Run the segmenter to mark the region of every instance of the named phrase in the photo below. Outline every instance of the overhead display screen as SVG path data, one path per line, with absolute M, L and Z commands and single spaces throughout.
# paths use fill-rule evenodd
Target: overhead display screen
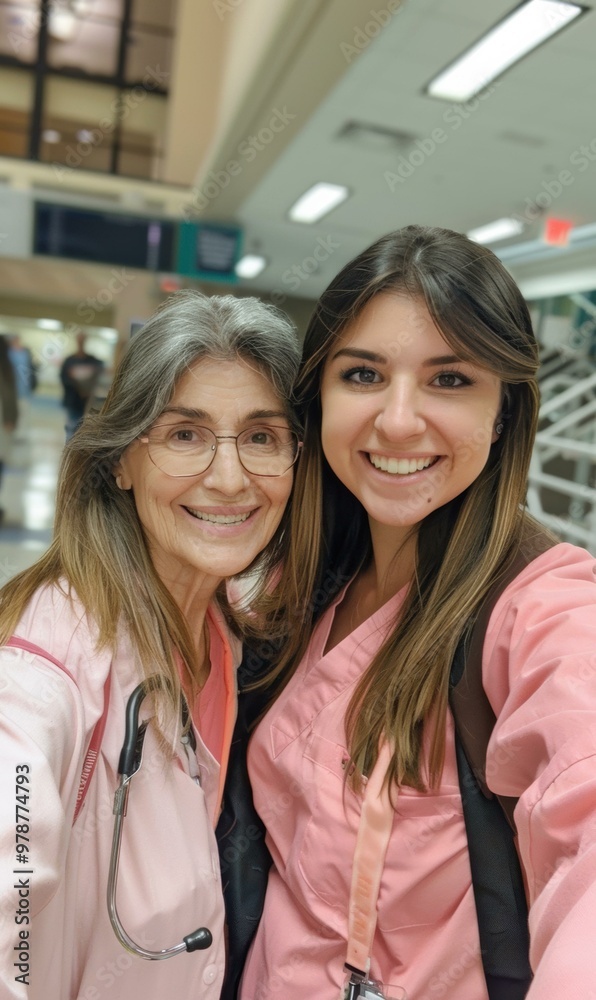
M 238 280 L 234 268 L 240 256 L 242 235 L 240 227 L 207 223 L 182 222 L 179 227 L 177 260 L 175 270 L 180 274 L 205 280 L 233 282 Z
M 176 224 L 172 221 L 158 220 L 125 214 L 102 212 L 70 207 L 59 204 L 35 202 L 34 253 L 97 263 L 113 264 L 148 270 L 169 272 L 174 269 L 174 256 Z

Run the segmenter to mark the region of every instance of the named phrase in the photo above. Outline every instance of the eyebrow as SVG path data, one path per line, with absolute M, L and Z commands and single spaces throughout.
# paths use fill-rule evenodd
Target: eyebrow
M 213 422 L 212 416 L 205 410 L 180 406 L 168 406 L 163 410 L 161 415 L 169 414 L 173 414 L 181 416 L 191 420 L 204 420 L 208 422 Z M 242 421 L 250 421 L 259 419 L 282 418 L 288 420 L 288 415 L 284 410 L 255 409 L 244 415 Z
M 366 350 L 348 347 L 339 349 L 332 357 L 331 360 L 333 361 L 341 357 L 349 357 L 361 360 L 366 360 L 372 362 L 383 364 L 388 364 L 388 359 L 386 356 Z
M 457 363 L 462 363 L 462 359 L 455 355 L 443 355 L 428 359 L 422 363 L 427 367 L 433 367 L 439 365 Z
M 349 357 L 355 359 L 364 360 L 380 364 L 388 364 L 389 359 L 385 355 L 362 349 L 348 347 L 339 349 L 331 358 L 332 361 L 340 357 Z M 450 354 L 430 358 L 423 361 L 423 366 L 428 367 L 433 367 L 438 365 L 456 363 L 462 363 L 462 359 L 455 355 Z

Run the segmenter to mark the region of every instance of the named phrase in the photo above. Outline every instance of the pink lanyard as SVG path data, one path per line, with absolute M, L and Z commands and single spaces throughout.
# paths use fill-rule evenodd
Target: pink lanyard
M 367 976 L 370 969 L 373 942 L 377 921 L 377 905 L 383 868 L 394 819 L 394 809 L 389 798 L 389 788 L 385 778 L 392 755 L 391 747 L 384 741 L 380 748 L 379 756 L 366 785 L 355 849 L 349 907 L 348 942 L 346 964 L 350 969 Z

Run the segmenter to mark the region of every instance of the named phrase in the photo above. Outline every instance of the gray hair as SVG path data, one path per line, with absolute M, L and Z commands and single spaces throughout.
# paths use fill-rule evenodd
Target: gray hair
M 297 337 L 291 323 L 280 311 L 253 298 L 209 297 L 185 290 L 171 297 L 130 343 L 100 413 L 90 413 L 65 447 L 58 483 L 54 537 L 50 547 L 34 567 L 17 577 L 14 586 L 6 591 L 9 610 L 2 619 L 3 606 L 0 600 L 0 626 L 8 636 L 38 587 L 59 581 L 72 589 L 98 628 L 98 647 L 115 647 L 120 638 L 119 627 L 124 623 L 140 672 L 145 676 L 157 672 L 168 681 L 161 692 L 174 718 L 178 715 L 180 689 L 179 669 L 172 650 L 177 650 L 188 671 L 189 683 L 194 683 L 197 665 L 192 621 L 188 623 L 156 571 L 132 491 L 117 488 L 114 471 L 123 452 L 157 418 L 169 402 L 181 377 L 200 358 L 222 360 L 240 359 L 254 365 L 273 384 L 293 421 L 289 400 L 300 354 Z M 256 601 L 265 593 L 270 571 L 283 557 L 290 500 L 276 532 L 254 563 L 262 570 Z M 223 587 L 216 596 L 231 625 L 240 628 L 241 623 L 227 603 Z M 246 627 L 256 630 L 257 615 Z
M 114 469 L 126 448 L 150 427 L 167 406 L 181 377 L 200 358 L 222 360 L 241 359 L 253 364 L 270 380 L 287 409 L 288 419 L 296 425 L 290 401 L 300 359 L 300 348 L 295 328 L 281 311 L 252 297 L 241 299 L 229 295 L 209 297 L 193 290 L 184 290 L 171 296 L 131 341 L 117 369 L 111 388 L 99 413 L 88 414 L 65 448 L 58 488 L 55 530 L 61 537 L 76 529 L 87 539 L 92 535 L 109 535 L 111 554 L 106 553 L 106 558 L 114 558 L 126 548 L 134 550 L 142 535 L 137 533 L 137 544 L 131 538 L 132 522 L 137 520 L 134 498 L 115 485 Z M 265 555 L 265 560 L 276 551 L 285 523 L 285 515 Z
M 131 341 L 119 366 L 97 426 L 104 420 L 112 447 L 121 453 L 137 437 L 152 424 L 168 404 L 180 379 L 196 361 L 202 358 L 226 361 L 239 358 L 255 365 L 271 383 L 288 408 L 288 418 L 293 419 L 289 403 L 300 359 L 300 347 L 294 327 L 281 311 L 253 297 L 239 299 L 230 295 L 209 297 L 192 290 L 183 290 L 170 297 Z

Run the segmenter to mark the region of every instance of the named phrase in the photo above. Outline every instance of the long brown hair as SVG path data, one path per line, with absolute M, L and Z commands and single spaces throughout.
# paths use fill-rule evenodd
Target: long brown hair
M 127 629 L 141 676 L 157 674 L 162 679 L 163 711 L 177 713 L 180 695 L 180 681 L 174 653 L 180 653 L 191 688 L 196 675 L 195 650 L 191 627 L 156 573 L 131 491 L 118 489 L 113 472 L 125 449 L 151 426 L 170 401 L 177 384 L 195 362 L 205 359 L 249 361 L 271 381 L 283 404 L 289 399 L 299 363 L 299 346 L 294 327 L 283 313 L 255 298 L 209 297 L 187 289 L 170 297 L 129 344 L 100 413 L 89 414 L 64 450 L 58 484 L 54 538 L 47 552 L 32 567 L 17 575 L 0 590 L 0 645 L 10 637 L 34 593 L 44 585 L 60 585 L 67 594 L 74 593 L 97 626 L 99 648 L 115 647 L 120 627 Z M 263 569 L 259 578 L 265 580 L 279 559 L 288 510 L 257 564 Z M 233 625 L 223 590 L 218 595 L 224 611 Z M 287 403 L 289 421 L 295 419 Z
M 307 331 L 297 389 L 298 410 L 304 425 L 304 452 L 297 472 L 290 535 L 290 551 L 277 595 L 280 608 L 292 609 L 284 654 L 271 677 L 289 677 L 303 654 L 314 624 L 334 594 L 372 557 L 367 512 L 331 471 L 320 445 L 321 410 L 320 385 L 325 360 L 346 325 L 380 292 L 399 292 L 423 301 L 439 330 L 458 356 L 492 371 L 502 381 L 504 429 L 479 477 L 459 496 L 432 513 L 420 524 L 417 536 L 417 569 L 395 627 L 363 676 L 353 696 L 346 719 L 348 743 L 358 776 L 368 772 L 376 760 L 380 737 L 389 737 L 395 748 L 388 776 L 390 780 L 420 788 L 438 783 L 443 766 L 449 674 L 454 651 L 495 579 L 515 555 L 522 534 L 527 475 L 537 422 L 539 397 L 536 379 L 538 353 L 528 309 L 513 279 L 493 253 L 454 231 L 412 225 L 383 237 L 343 268 L 319 300 Z M 427 772 L 423 774 L 422 737 L 429 723 L 433 730 Z M 478 429 L 484 441 L 493 428 Z M 472 435 L 467 447 L 477 446 Z

